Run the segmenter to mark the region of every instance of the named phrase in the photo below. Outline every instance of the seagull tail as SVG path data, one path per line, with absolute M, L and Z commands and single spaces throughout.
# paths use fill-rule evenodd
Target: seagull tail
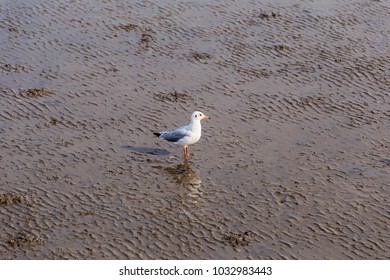
M 153 133 L 155 136 L 160 137 L 161 133 Z

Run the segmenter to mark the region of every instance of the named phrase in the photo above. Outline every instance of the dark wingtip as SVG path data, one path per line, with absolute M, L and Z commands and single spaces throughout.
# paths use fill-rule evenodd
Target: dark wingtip
M 161 133 L 153 133 L 155 136 L 160 137 Z

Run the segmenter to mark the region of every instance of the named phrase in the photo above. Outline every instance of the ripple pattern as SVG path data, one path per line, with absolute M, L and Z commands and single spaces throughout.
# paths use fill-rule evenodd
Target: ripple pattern
M 389 185 L 390 105 L 390 5 L 385 1 L 341 0 L 327 1 L 174 1 L 103 1 L 3 0 L 0 6 L 0 216 L 3 222 L 0 232 L 0 259 L 389 259 L 390 192 Z M 201 141 L 190 148 L 190 165 L 181 164 L 181 149 L 159 141 L 152 133 L 184 124 L 196 108 L 212 116 L 205 124 Z

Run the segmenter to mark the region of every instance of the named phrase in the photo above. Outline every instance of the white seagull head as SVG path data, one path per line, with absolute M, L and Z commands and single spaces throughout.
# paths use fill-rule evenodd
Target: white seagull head
M 204 114 L 203 113 L 199 111 L 195 111 L 191 116 L 191 122 L 203 120 L 201 119 L 209 119 L 209 117 Z

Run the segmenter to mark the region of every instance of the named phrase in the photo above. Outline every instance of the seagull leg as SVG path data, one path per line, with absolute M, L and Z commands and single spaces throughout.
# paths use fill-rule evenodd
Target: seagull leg
M 188 148 L 186 145 L 184 148 L 184 159 L 187 160 L 188 160 Z

